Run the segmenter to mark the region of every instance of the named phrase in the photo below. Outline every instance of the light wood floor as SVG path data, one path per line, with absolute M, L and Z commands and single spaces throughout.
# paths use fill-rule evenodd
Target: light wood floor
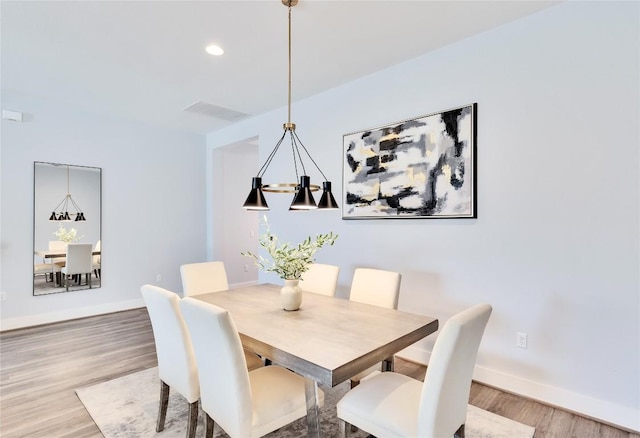
M 150 323 L 145 308 L 49 325 L 0 333 L 0 437 L 5 438 L 23 437 L 36 438 L 78 438 L 102 436 L 74 392 L 77 388 L 108 380 L 157 365 Z M 535 438 L 636 438 L 640 437 L 576 415 L 474 383 L 469 402 L 479 407 L 537 428 Z M 426 367 L 397 359 L 395 370 L 422 380 Z

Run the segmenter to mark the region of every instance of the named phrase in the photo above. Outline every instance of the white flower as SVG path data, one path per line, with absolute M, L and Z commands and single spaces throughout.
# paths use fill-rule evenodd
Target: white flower
M 63 225 L 59 223 L 59 229 L 53 234 L 59 239 L 57 240 L 63 241 L 67 243 L 78 241 L 85 236 L 77 236 L 77 231 L 75 228 L 71 228 L 68 232 Z

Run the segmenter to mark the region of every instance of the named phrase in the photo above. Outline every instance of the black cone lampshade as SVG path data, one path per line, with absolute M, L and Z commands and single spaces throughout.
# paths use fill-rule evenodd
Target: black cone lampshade
M 249 210 L 270 210 L 262 192 L 262 178 L 258 177 L 252 177 L 252 188 L 243 206 L 244 209 Z
M 323 181 L 323 193 L 320 200 L 318 204 L 318 209 L 331 210 L 338 209 L 339 207 L 332 194 L 331 189 L 331 181 Z
M 296 210 L 307 210 L 316 209 L 317 206 L 312 194 L 311 189 L 310 177 L 305 175 L 300 177 L 300 184 L 297 192 L 289 209 Z

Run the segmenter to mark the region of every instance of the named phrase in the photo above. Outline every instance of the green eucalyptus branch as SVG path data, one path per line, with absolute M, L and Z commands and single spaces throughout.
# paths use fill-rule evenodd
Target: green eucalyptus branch
M 271 260 L 250 251 L 242 252 L 241 255 L 253 258 L 256 266 L 268 272 L 273 272 L 283 279 L 300 279 L 303 273 L 307 271 L 310 264 L 315 261 L 314 256 L 319 249 L 326 245 L 332 246 L 338 237 L 338 235 L 332 232 L 316 235 L 314 240 L 309 236 L 302 242 L 294 246 L 288 243 L 280 244 L 277 236 L 271 232 L 269 224 L 266 215 L 263 218 L 265 229 L 265 233 L 260 236 L 259 241 L 260 246 L 264 248 L 270 256 Z

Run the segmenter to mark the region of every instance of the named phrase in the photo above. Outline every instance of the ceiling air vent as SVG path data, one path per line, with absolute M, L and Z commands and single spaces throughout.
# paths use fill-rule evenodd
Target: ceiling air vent
M 185 111 L 195 113 L 222 120 L 233 122 L 238 121 L 249 116 L 250 115 L 244 113 L 205 102 L 199 101 L 183 109 Z

